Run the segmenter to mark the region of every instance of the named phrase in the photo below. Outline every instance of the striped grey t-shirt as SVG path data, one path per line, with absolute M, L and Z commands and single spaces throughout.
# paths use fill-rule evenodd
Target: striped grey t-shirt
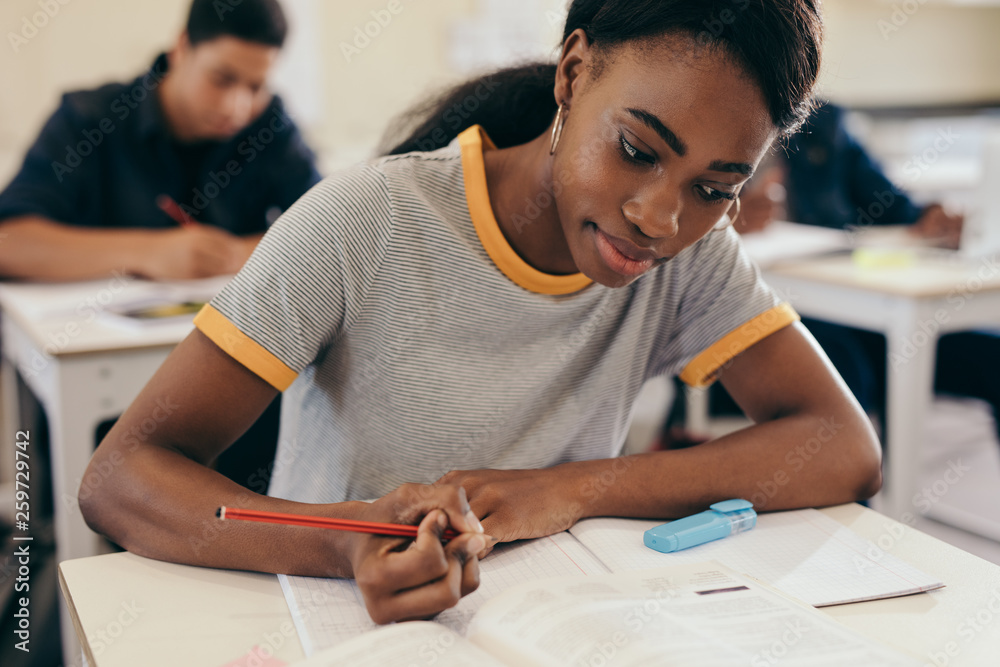
M 284 393 L 280 441 L 269 494 L 302 502 L 329 502 L 380 497 L 405 482 L 431 482 L 450 469 L 545 467 L 568 461 L 617 456 L 624 442 L 634 399 L 645 379 L 662 374 L 679 375 L 691 384 L 708 384 L 716 370 L 740 351 L 798 318 L 788 305 L 779 303 L 743 252 L 735 231 L 715 232 L 623 288 L 607 288 L 580 274 L 559 277 L 537 271 L 512 251 L 490 210 L 482 152 L 494 148 L 480 128 L 473 126 L 443 150 L 383 158 L 325 179 L 314 187 L 274 224 L 241 272 L 196 318 L 196 325 L 230 355 Z

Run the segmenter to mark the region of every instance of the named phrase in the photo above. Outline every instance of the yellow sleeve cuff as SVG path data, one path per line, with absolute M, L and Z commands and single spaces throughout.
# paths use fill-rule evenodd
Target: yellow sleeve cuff
M 298 376 L 296 372 L 279 359 L 241 331 L 221 313 L 209 304 L 204 306 L 194 320 L 194 325 L 230 356 L 278 390 L 284 392 Z
M 680 375 L 681 380 L 690 386 L 698 388 L 707 387 L 714 382 L 721 367 L 745 350 L 769 335 L 800 319 L 800 317 L 788 303 L 782 303 L 760 314 L 727 334 L 701 353 L 686 366 Z

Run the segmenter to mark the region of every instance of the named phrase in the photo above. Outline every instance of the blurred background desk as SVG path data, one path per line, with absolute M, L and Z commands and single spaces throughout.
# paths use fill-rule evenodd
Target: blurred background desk
M 16 372 L 45 409 L 50 427 L 49 447 L 53 497 L 53 513 L 57 562 L 100 553 L 100 538 L 85 525 L 76 497 L 85 470 L 94 449 L 97 428 L 102 422 L 120 416 L 174 347 L 192 328 L 190 321 L 132 328 L 107 323 L 99 312 L 106 307 L 164 292 L 164 286 L 123 277 L 70 284 L 0 284 L 0 342 L 2 346 L 4 418 L 8 430 L 30 428 L 19 424 Z M 171 284 L 167 288 L 201 293 L 215 293 L 229 278 Z M 79 653 L 64 605 L 61 611 L 64 655 L 71 656 Z M 13 438 L 4 437 L 3 467 L 13 465 Z M 30 496 L 34 507 L 41 502 L 34 494 Z M 90 485 L 99 485 L 102 479 L 93 479 Z
M 765 278 L 801 315 L 882 333 L 887 338 L 886 457 L 884 464 L 884 488 L 878 508 L 897 519 L 905 512 L 917 513 L 912 500 L 918 490 L 920 445 L 924 431 L 921 416 L 926 415 L 932 398 L 937 338 L 944 333 L 1000 325 L 1000 259 L 967 259 L 926 256 L 916 253 L 905 265 L 864 267 L 856 263 L 848 253 L 776 262 L 764 269 Z

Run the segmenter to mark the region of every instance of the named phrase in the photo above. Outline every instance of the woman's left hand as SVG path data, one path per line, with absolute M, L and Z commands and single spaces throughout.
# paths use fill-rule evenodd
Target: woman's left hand
M 563 466 L 554 468 L 521 470 L 489 470 L 452 471 L 441 477 L 437 484 L 450 484 L 464 487 L 472 510 L 480 520 L 486 533 L 494 539 L 478 557 L 483 558 L 497 542 L 501 542 L 542 537 L 566 530 L 580 518 L 583 506 L 578 500 L 580 483 Z

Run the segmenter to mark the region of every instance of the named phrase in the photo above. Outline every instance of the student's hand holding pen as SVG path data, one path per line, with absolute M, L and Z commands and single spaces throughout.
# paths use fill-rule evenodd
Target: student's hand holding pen
M 459 486 L 407 484 L 365 507 L 360 520 L 412 524 L 420 520 L 417 539 L 378 536 L 359 533 L 343 533 L 343 539 L 353 543 L 347 545 L 354 577 L 362 593 L 370 616 L 377 623 L 428 618 L 455 605 L 464 596 L 476 590 L 479 584 L 478 554 L 492 541 L 471 512 L 464 490 Z M 444 544 L 441 535 L 449 526 L 462 534 Z
M 237 273 L 252 250 L 245 239 L 213 226 L 196 223 L 192 223 L 181 227 L 163 230 L 143 230 L 147 241 L 142 243 L 132 273 L 151 280 L 167 280 L 200 278 Z
M 927 206 L 919 218 L 910 228 L 911 233 L 919 237 L 935 241 L 936 245 L 946 248 L 958 249 L 964 220 L 964 216 L 947 211 L 941 204 L 936 203 Z
M 177 224 L 177 228 L 165 230 L 149 230 L 146 244 L 142 242 L 140 255 L 131 272 L 142 277 L 153 280 L 192 279 L 237 273 L 253 251 L 262 234 L 241 237 L 214 226 L 202 224 L 188 215 L 184 208 L 168 195 L 162 194 L 155 199 L 156 206 Z
M 481 520 L 485 530 L 492 537 L 485 550 L 478 554 L 481 559 L 499 542 L 544 537 L 570 528 L 581 516 L 583 509 L 582 493 L 586 495 L 585 484 L 575 477 L 564 473 L 565 468 L 550 468 L 518 470 L 497 470 L 489 469 L 448 472 L 436 484 L 460 485 L 466 490 L 471 508 Z

